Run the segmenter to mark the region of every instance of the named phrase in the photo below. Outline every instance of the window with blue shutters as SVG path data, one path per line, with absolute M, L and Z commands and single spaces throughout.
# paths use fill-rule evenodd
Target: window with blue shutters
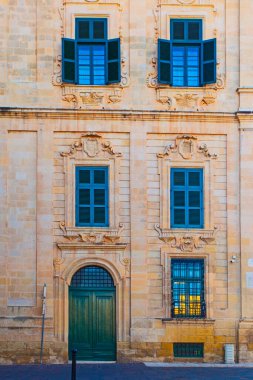
M 108 179 L 108 167 L 93 167 L 77 166 L 76 169 L 76 226 L 80 227 L 84 226 L 97 227 L 104 227 L 109 226 L 109 214 L 108 210 L 109 206 Z
M 120 57 L 120 40 L 119 38 L 108 40 L 107 35 L 107 19 L 77 18 L 75 25 L 75 39 L 63 38 L 62 41 L 62 82 L 71 83 L 82 85 L 102 85 L 120 82 L 121 78 Z
M 204 228 L 203 197 L 203 169 L 171 168 L 171 183 L 170 208 L 171 228 Z
M 172 318 L 201 318 L 206 317 L 206 310 L 204 286 L 204 259 L 171 259 L 171 314 Z
M 177 87 L 198 87 L 216 82 L 216 39 L 206 40 L 202 40 L 202 20 L 194 19 L 172 19 L 170 25 L 170 30 L 171 40 L 159 39 L 158 42 L 158 82 Z

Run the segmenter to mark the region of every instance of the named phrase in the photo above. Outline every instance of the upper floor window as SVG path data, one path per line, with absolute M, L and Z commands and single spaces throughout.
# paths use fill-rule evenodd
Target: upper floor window
M 170 200 L 171 210 L 171 228 L 203 228 L 204 223 L 203 206 L 203 169 L 183 168 L 171 168 L 171 195 Z
M 172 308 L 171 313 L 173 318 L 180 318 L 184 317 L 191 318 L 200 318 L 206 316 L 206 310 L 204 288 L 204 259 L 171 259 L 171 278 Z
M 107 19 L 77 18 L 75 26 L 75 39 L 63 38 L 62 41 L 62 55 L 63 59 L 62 70 L 62 78 L 63 82 L 79 84 L 80 85 L 102 85 L 120 82 L 121 77 L 120 72 L 120 40 L 119 38 L 108 40 L 107 35 Z
M 81 227 L 105 227 L 109 225 L 109 204 L 108 181 L 108 167 L 95 167 L 77 166 L 76 169 L 76 226 Z
M 172 19 L 170 25 L 170 30 L 171 40 L 159 39 L 158 42 L 158 82 L 179 87 L 197 87 L 216 82 L 216 39 L 202 40 L 202 20 L 192 19 Z

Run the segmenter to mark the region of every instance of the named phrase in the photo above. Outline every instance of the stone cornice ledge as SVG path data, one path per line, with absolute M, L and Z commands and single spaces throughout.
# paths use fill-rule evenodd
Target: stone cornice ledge
M 107 251 L 105 250 L 114 251 L 123 250 L 127 247 L 127 243 L 109 244 L 92 244 L 80 242 L 68 242 L 64 243 L 57 243 L 58 248 L 65 252 L 66 253 L 70 251 L 77 251 L 92 250 L 94 253 L 94 249 L 96 251 Z
M 240 93 L 253 93 L 253 87 L 241 87 L 237 89 L 237 92 Z
M 79 110 L 56 108 L 29 108 L 7 107 L 0 107 L 0 118 L 29 118 L 41 119 L 45 118 L 54 119 L 65 119 L 69 120 L 73 119 L 78 120 L 92 119 L 95 120 L 134 120 L 138 121 L 149 120 L 170 120 L 175 121 L 179 120 L 204 121 L 214 121 L 224 123 L 224 121 L 231 122 L 236 121 L 236 113 L 222 112 L 191 112 L 183 111 L 139 110 L 99 110 L 95 109 L 83 110 Z
M 241 122 L 246 121 L 244 122 L 252 121 L 253 119 L 253 109 L 251 110 L 240 110 L 236 115 L 239 121 Z M 239 126 L 239 129 L 244 129 L 245 127 L 243 126 Z M 246 129 L 253 129 L 249 127 L 247 128 L 246 126 Z

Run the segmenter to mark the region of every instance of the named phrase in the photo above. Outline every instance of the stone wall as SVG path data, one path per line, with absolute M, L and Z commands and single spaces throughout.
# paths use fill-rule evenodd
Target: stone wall
M 43 284 L 47 283 L 47 301 L 44 360 L 48 362 L 66 362 L 68 353 L 68 290 L 73 274 L 84 265 L 101 265 L 110 272 L 116 285 L 117 303 L 116 313 L 118 361 L 173 361 L 173 342 L 204 343 L 204 362 L 223 362 L 225 342 L 235 344 L 237 361 L 251 361 L 253 357 L 252 329 L 253 265 L 251 229 L 252 221 L 252 85 L 252 62 L 248 36 L 252 35 L 251 0 L 238 1 L 212 0 L 181 1 L 177 0 L 102 0 L 23 2 L 16 0 L 3 2 L 0 6 L 0 69 L 3 74 L 0 80 L 0 354 L 0 362 L 36 363 L 39 359 Z M 169 21 L 175 18 L 203 18 L 203 39 L 217 38 L 217 82 L 203 87 L 179 88 L 158 84 L 157 79 L 157 38 L 170 39 Z M 61 37 L 75 38 L 75 17 L 108 17 L 108 37 L 121 39 L 121 83 L 105 86 L 80 86 L 61 83 Z M 203 230 L 176 232 L 169 228 L 169 168 L 174 167 L 204 167 L 204 197 L 205 221 Z M 75 227 L 75 165 L 108 165 L 110 174 L 110 226 L 106 229 L 79 229 Z M 175 258 L 201 258 L 205 259 L 205 292 L 208 316 L 202 320 L 175 320 L 171 318 L 170 259 Z

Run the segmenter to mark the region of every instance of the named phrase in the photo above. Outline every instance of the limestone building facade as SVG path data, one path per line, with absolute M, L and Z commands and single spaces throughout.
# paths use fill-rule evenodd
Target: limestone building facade
M 67 362 L 73 347 L 78 348 L 78 358 L 82 360 L 154 361 L 188 360 L 210 362 L 224 362 L 224 344 L 234 344 L 236 362 L 253 361 L 253 241 L 251 223 L 253 219 L 253 53 L 251 45 L 253 4 L 251 0 L 52 0 L 35 1 L 5 0 L 0 5 L 0 269 L 0 363 L 31 363 L 40 361 L 43 291 L 45 283 L 45 326 L 43 362 Z

